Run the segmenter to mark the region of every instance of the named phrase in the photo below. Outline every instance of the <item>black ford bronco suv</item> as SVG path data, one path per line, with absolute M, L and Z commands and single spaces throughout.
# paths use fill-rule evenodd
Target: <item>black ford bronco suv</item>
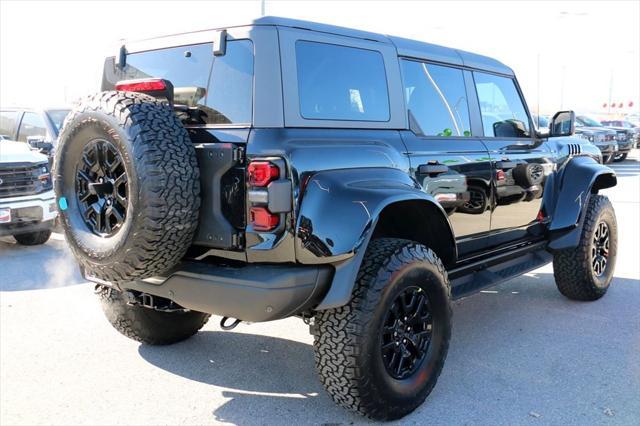
M 336 403 L 375 419 L 398 419 L 418 407 L 431 392 L 442 369 L 451 337 L 451 301 L 552 262 L 557 286 L 566 298 L 588 301 L 603 297 L 611 282 L 616 258 L 617 232 L 613 206 L 598 190 L 616 185 L 615 172 L 600 163 L 598 148 L 573 140 L 574 112 L 557 112 L 545 137 L 536 132 L 513 70 L 491 58 L 421 42 L 302 21 L 265 17 L 247 25 L 126 43 L 105 62 L 101 93 L 83 100 L 66 119 L 54 162 L 56 196 L 66 237 L 85 277 L 96 284 L 107 318 L 120 333 L 147 344 L 170 344 L 190 337 L 214 314 L 223 317 L 222 328 L 232 328 L 238 321 L 259 322 L 298 316 L 311 326 L 318 375 Z

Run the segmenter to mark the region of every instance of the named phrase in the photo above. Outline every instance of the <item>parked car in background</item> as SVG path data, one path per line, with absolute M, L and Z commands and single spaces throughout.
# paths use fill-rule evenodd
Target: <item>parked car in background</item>
M 549 133 L 550 117 L 545 115 L 540 115 L 532 114 L 532 117 L 534 125 L 539 132 L 543 135 L 547 135 Z
M 30 147 L 23 143 L 1 139 L 0 144 L 0 237 L 12 235 L 19 244 L 28 245 L 34 245 L 43 244 L 49 239 L 57 213 L 48 158 L 44 155 L 33 151 Z
M 637 148 L 640 141 L 640 126 L 633 123 L 627 120 L 605 120 L 600 122 L 609 127 L 623 128 L 633 132 L 632 134 L 633 140 L 633 145 Z
M 602 163 L 611 163 L 618 150 L 618 146 L 616 142 L 616 131 L 599 126 L 588 126 L 576 119 L 575 124 L 575 135 L 597 146 L 602 155 Z
M 58 135 L 65 118 L 69 112 L 69 108 L 47 108 L 43 109 L 25 108 L 3 108 L 0 112 L 0 134 L 2 138 L 20 142 L 29 143 L 31 147 L 51 157 L 57 144 Z
M 578 115 L 576 118 L 576 124 L 580 123 L 586 126 L 593 127 L 603 127 L 615 131 L 616 135 L 615 138 L 618 148 L 616 152 L 613 156 L 613 161 L 619 162 L 624 160 L 634 145 L 633 136 L 633 131 L 620 127 L 607 126 L 591 117 L 584 115 Z

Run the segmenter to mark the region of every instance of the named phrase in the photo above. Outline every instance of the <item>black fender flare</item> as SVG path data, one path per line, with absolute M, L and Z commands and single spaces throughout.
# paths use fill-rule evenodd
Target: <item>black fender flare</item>
M 549 250 L 559 250 L 577 246 L 580 237 L 582 220 L 591 194 L 595 194 L 601 189 L 612 187 L 617 184 L 617 178 L 615 172 L 610 168 L 600 164 L 588 156 L 579 156 L 571 159 L 557 172 L 549 176 L 545 186 L 545 190 L 542 207 L 545 216 L 550 217 L 551 221 L 548 226 L 549 236 Z
M 319 172 L 310 177 L 304 186 L 304 191 L 297 213 L 295 245 L 297 262 L 305 264 L 333 263 L 335 270 L 332 285 L 317 309 L 326 309 L 344 305 L 350 300 L 356 276 L 367 246 L 382 212 L 389 206 L 404 201 L 419 201 L 420 205 L 435 207 L 446 222 L 449 234 L 444 238 L 449 238 L 455 254 L 455 240 L 453 231 L 446 212 L 432 196 L 422 191 L 420 187 L 407 173 L 397 169 L 387 168 L 361 168 L 357 169 L 331 170 Z

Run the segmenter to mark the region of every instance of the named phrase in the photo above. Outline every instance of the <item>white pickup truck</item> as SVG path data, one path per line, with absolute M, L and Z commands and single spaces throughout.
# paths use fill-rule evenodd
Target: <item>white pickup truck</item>
M 50 237 L 57 214 L 54 194 L 52 188 L 52 177 L 48 160 L 45 155 L 32 151 L 27 143 L 0 140 L 0 237 L 7 236 L 13 236 L 18 243 L 24 245 L 33 245 L 44 244 Z

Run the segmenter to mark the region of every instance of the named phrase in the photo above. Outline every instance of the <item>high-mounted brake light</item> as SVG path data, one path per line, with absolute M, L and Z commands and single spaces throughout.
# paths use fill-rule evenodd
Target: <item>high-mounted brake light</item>
M 115 88 L 118 91 L 140 92 L 157 91 L 161 91 L 166 90 L 167 87 L 163 79 L 147 79 L 145 80 L 129 80 L 123 81 L 116 83 Z
M 269 212 L 266 208 L 262 207 L 252 207 L 250 210 L 250 219 L 253 226 L 254 230 L 259 231 L 269 231 L 273 229 L 278 226 L 279 222 L 279 215 Z
M 280 174 L 279 169 L 276 165 L 266 161 L 255 161 L 250 163 L 248 167 L 249 183 L 251 186 L 262 187 L 267 186 L 271 182 L 278 179 Z

